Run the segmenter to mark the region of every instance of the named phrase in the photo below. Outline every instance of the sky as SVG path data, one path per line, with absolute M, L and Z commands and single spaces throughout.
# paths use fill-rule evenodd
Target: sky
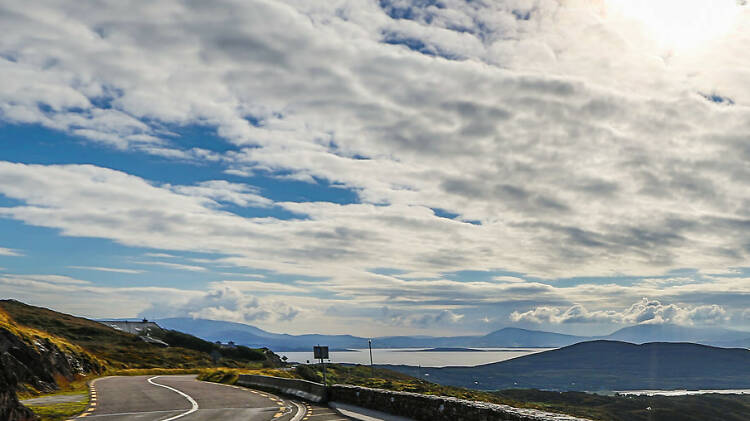
M 183 316 L 242 322 L 279 333 L 345 333 L 363 336 L 485 333 L 508 326 L 581 334 L 605 334 L 627 325 L 668 323 L 750 330 L 750 63 L 750 6 L 734 0 L 280 0 L 23 2 L 0 0 L 0 231 L 0 296 L 91 318 Z

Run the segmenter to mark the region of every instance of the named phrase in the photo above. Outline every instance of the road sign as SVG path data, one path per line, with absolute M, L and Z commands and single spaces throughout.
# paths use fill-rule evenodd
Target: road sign
M 329 359 L 329 350 L 328 346 L 314 346 L 313 348 L 314 354 L 314 358 L 317 359 Z

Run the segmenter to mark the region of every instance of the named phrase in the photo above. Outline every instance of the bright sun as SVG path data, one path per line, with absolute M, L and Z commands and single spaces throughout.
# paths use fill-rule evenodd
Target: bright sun
M 610 17 L 618 15 L 639 23 L 651 38 L 662 47 L 681 50 L 697 47 L 704 43 L 721 37 L 727 34 L 733 27 L 741 9 L 736 0 L 606 0 Z

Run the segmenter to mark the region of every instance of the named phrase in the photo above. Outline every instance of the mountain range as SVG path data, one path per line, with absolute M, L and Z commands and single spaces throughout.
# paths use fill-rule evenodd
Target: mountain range
M 621 341 L 639 344 L 654 342 L 687 342 L 729 348 L 750 348 L 750 332 L 738 331 L 720 328 L 704 328 L 688 327 L 669 324 L 658 325 L 650 324 L 642 324 L 621 329 L 607 336 L 593 337 L 578 336 L 508 327 L 480 336 L 431 337 L 423 336 L 398 336 L 373 338 L 372 347 L 377 348 L 485 348 L 522 347 L 557 348 L 588 341 L 599 340 Z M 185 332 L 210 341 L 233 342 L 251 347 L 266 347 L 276 351 L 309 351 L 315 345 L 326 345 L 333 349 L 360 349 L 368 347 L 368 338 L 345 335 L 330 335 L 314 334 L 296 335 L 272 333 L 248 324 L 201 319 L 185 318 L 169 318 L 156 321 L 164 328 Z
M 486 390 L 515 389 L 540 389 L 564 391 L 636 390 L 651 389 L 671 390 L 676 389 L 739 389 L 750 388 L 750 350 L 720 348 L 688 343 L 650 343 L 641 345 L 614 341 L 590 341 L 501 362 L 471 367 L 421 368 L 421 375 L 433 382 L 440 384 Z M 407 374 L 414 375 L 415 366 L 381 366 Z

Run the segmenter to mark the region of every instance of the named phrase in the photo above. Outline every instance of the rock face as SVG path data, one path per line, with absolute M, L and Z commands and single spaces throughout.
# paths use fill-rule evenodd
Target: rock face
M 6 369 L 6 353 L 0 356 L 0 420 L 17 421 L 35 420 L 37 419 L 33 413 L 19 402 L 16 396 L 15 388 L 17 384 L 14 375 Z
M 83 375 L 101 372 L 103 368 L 97 361 L 85 353 L 68 350 L 64 351 L 48 339 L 44 338 L 33 338 L 33 345 L 28 343 L 4 328 L 0 328 L 0 420 L 15 421 L 33 420 L 37 419 L 31 411 L 20 404 L 16 396 L 16 391 L 29 387 L 38 391 L 49 392 L 57 389 L 57 379 L 73 380 L 77 375 Z

